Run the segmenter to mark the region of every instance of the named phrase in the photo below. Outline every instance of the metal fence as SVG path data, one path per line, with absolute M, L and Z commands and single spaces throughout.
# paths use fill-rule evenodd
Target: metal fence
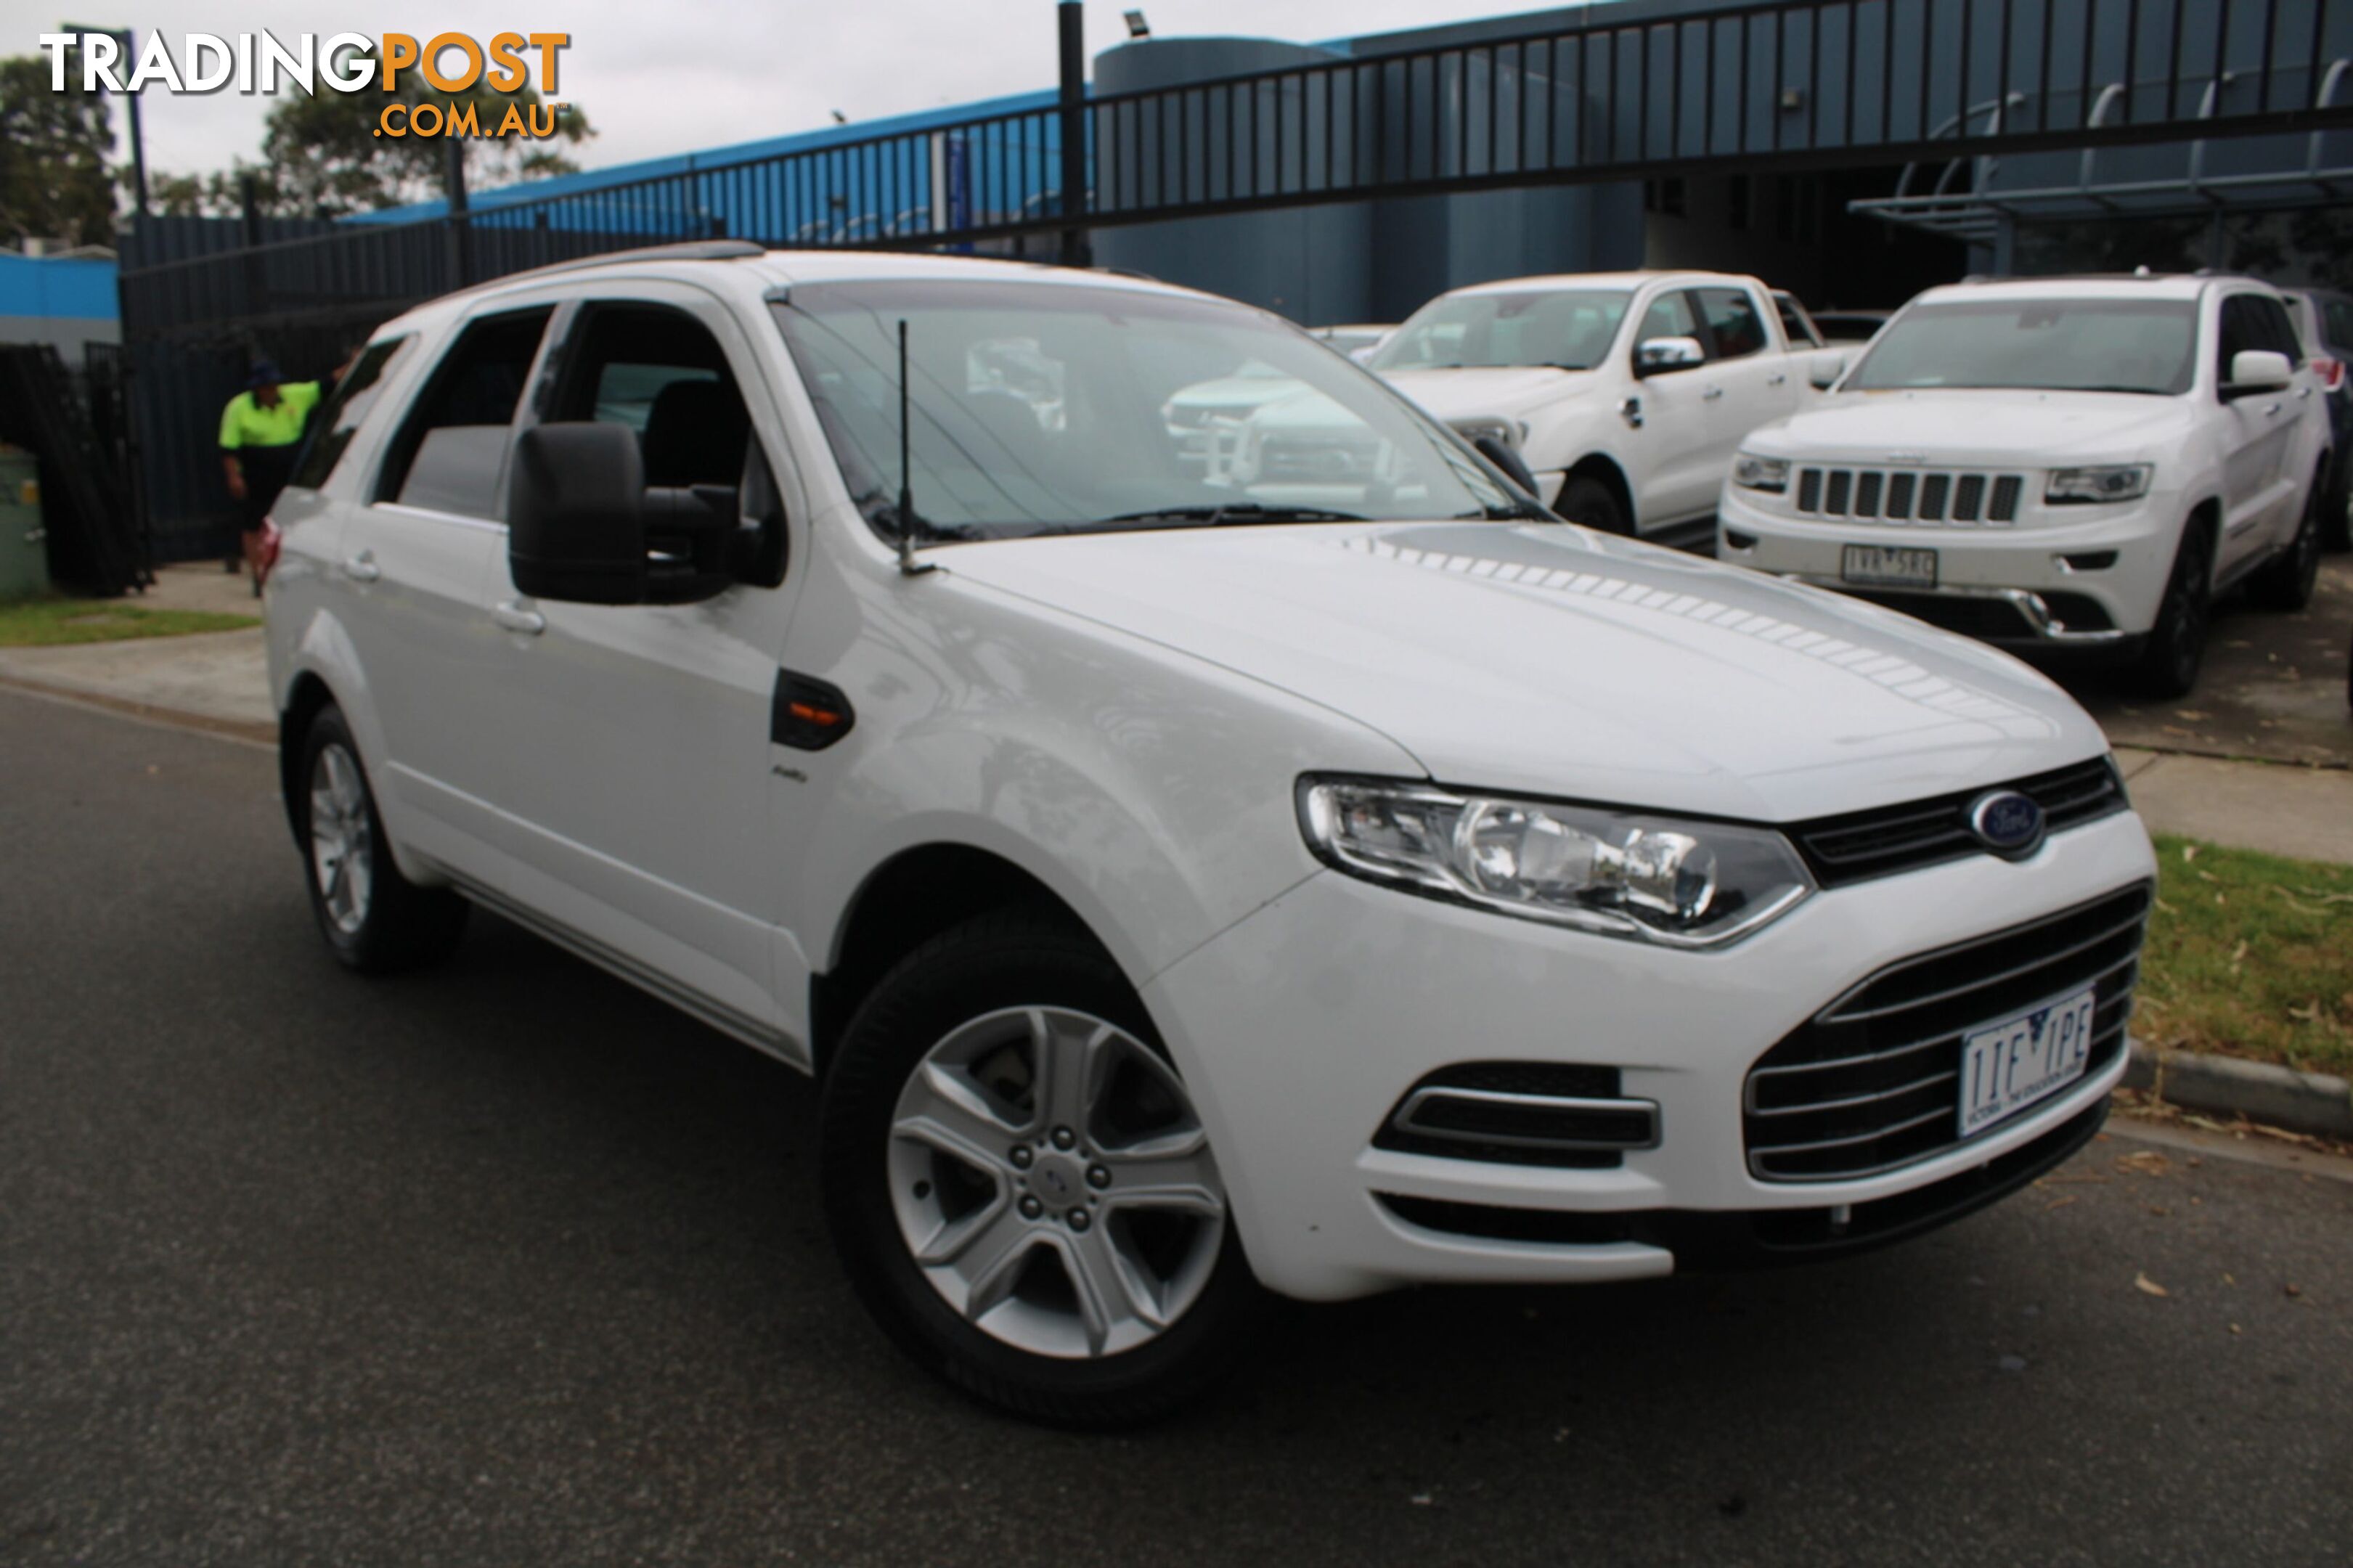
M 243 348 L 349 335 L 418 300 L 534 266 L 652 244 L 727 236 L 780 247 L 1023 247 L 1077 225 L 1092 228 L 1320 203 L 1748 169 L 1851 165 L 2353 128 L 2353 93 L 2337 90 L 2353 58 L 2353 0 L 1766 0 L 1671 16 L 1634 5 L 1599 7 L 1572 26 L 1392 51 L 1092 99 L 1070 115 L 1048 100 L 983 117 L 545 195 L 510 193 L 412 221 L 345 221 L 222 251 L 138 257 L 121 277 L 124 329 L 142 385 L 137 401 L 159 533 L 220 526 L 227 498 L 187 465 L 201 433 L 185 407 L 199 381 L 234 390 L 231 362 Z M 1079 142 L 1081 190 L 1066 175 L 1065 137 Z

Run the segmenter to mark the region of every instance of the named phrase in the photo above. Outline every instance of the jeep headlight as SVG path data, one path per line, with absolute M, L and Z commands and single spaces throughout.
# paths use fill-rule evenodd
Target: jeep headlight
M 2065 468 L 2052 470 L 2046 484 L 2045 501 L 2049 504 L 2077 504 L 2115 502 L 2138 499 L 2147 492 L 2153 475 L 2153 465 L 2137 464 Z
M 1781 492 L 1787 489 L 1790 468 L 1788 459 L 1740 452 L 1734 458 L 1731 478 L 1736 487 L 1764 491 Z
M 1302 779 L 1297 795 L 1303 830 L 1312 849 L 1329 865 L 1352 875 L 1428 896 L 1601 934 L 1683 947 L 1711 947 L 1736 941 L 1785 913 L 1815 889 L 1813 881 L 1787 839 L 1768 828 L 1670 817 L 1612 808 L 1455 793 L 1410 782 L 1311 776 Z

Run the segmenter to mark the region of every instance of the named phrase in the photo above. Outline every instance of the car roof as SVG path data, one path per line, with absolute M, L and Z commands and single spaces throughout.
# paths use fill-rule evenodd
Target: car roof
M 2261 279 L 2238 274 L 2155 274 L 2151 273 L 1978 279 L 1932 288 L 1919 296 L 1922 300 L 1974 298 L 2008 293 L 2053 299 L 2105 299 L 2136 298 L 2189 300 L 2220 286 L 2240 285 L 2277 292 Z
M 770 291 L 799 285 L 843 281 L 998 279 L 1059 286 L 1086 286 L 1200 298 L 1212 297 L 1135 274 L 1103 269 L 1066 268 L 1041 262 L 908 252 L 838 249 L 767 249 L 744 241 L 706 241 L 622 251 L 511 274 L 427 301 L 399 318 L 406 323 L 421 323 L 468 313 L 507 294 L 536 290 L 551 283 L 590 285 L 604 277 L 661 278 L 704 282 L 725 278 L 739 290 Z
M 1488 281 L 1449 290 L 1441 297 L 1472 296 L 1493 292 L 1525 291 L 1534 289 L 1636 289 L 1651 283 L 1746 284 L 1755 280 L 1743 275 L 1687 269 L 1638 269 L 1620 271 L 1541 275 Z

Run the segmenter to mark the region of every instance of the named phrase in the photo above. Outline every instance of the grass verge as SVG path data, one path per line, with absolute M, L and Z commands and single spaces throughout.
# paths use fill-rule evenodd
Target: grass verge
M 0 605 L 0 647 L 40 647 L 185 635 L 240 629 L 260 624 L 256 616 L 205 611 L 151 608 L 118 600 L 37 599 Z
M 2353 867 L 2301 861 L 2158 834 L 2159 887 L 2147 941 L 2134 1035 L 2150 1045 L 2280 1063 L 2304 1070 L 2353 1076 Z

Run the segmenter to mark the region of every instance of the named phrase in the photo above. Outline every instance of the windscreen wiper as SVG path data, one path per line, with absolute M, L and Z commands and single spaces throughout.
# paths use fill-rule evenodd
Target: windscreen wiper
M 1303 506 L 1270 506 L 1255 502 L 1235 502 L 1212 505 L 1157 508 L 1104 518 L 1079 527 L 1096 528 L 1133 524 L 1194 521 L 1215 525 L 1229 522 L 1258 523 L 1297 521 L 1367 521 L 1371 520 L 1356 513 Z

